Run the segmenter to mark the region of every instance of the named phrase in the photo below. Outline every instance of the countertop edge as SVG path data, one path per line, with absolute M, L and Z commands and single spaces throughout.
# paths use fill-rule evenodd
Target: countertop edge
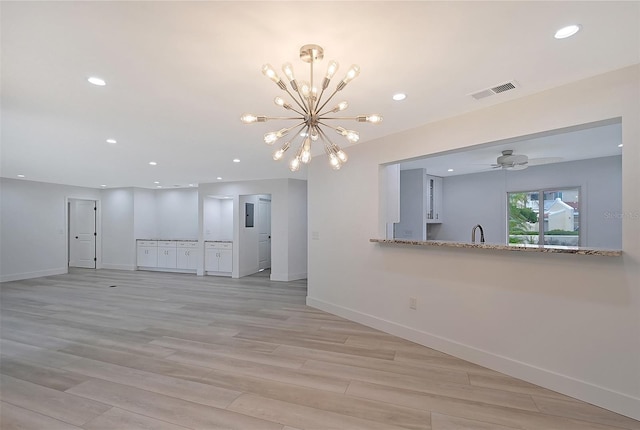
M 587 248 L 565 248 L 543 247 L 534 247 L 512 246 L 493 244 L 475 244 L 460 242 L 436 241 L 419 241 L 388 239 L 381 239 L 373 238 L 368 240 L 373 243 L 398 245 L 444 247 L 462 248 L 473 249 L 472 248 L 510 251 L 548 253 L 555 253 L 581 255 L 589 255 L 613 257 L 622 256 L 622 250 L 611 250 Z

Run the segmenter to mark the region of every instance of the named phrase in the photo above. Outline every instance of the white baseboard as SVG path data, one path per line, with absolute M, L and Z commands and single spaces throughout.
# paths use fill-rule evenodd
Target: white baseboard
M 62 268 L 50 269 L 46 270 L 30 272 L 20 273 L 15 274 L 3 275 L 0 278 L 0 282 L 7 282 L 28 279 L 57 275 L 69 273 L 67 267 Z
M 640 420 L 640 399 L 623 393 L 618 392 L 581 380 L 503 356 L 499 355 L 432 334 L 386 320 L 364 313 L 307 296 L 306 303 L 307 305 L 411 341 L 437 350 L 505 374 L 613 411 L 635 419 Z
M 307 274 L 306 272 L 302 273 L 274 273 L 272 272 L 270 276 L 270 280 L 272 281 L 276 281 L 285 282 L 303 279 L 307 279 Z
M 137 269 L 134 265 L 114 264 L 103 263 L 100 268 L 103 269 L 118 270 L 133 271 Z

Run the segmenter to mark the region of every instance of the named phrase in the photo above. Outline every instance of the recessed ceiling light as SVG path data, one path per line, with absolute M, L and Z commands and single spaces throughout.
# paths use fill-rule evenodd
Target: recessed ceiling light
M 118 142 L 114 139 L 106 139 L 106 142 L 110 144 L 115 144 Z
M 160 184 L 160 182 L 158 181 L 154 181 L 154 184 Z
M 560 29 L 555 33 L 554 37 L 557 39 L 562 39 L 570 37 L 574 35 L 581 29 L 581 25 L 570 25 Z
M 400 101 L 406 99 L 406 97 L 407 97 L 405 93 L 397 93 L 392 96 L 393 100 Z
M 24 178 L 26 176 L 22 174 L 18 174 L 17 177 L 22 178 Z
M 150 161 L 149 164 L 149 165 L 154 166 L 158 165 L 156 164 L 158 163 L 154 161 Z
M 215 178 L 218 180 L 222 180 L 224 178 L 220 177 Z
M 622 148 L 623 146 L 622 142 L 621 144 L 618 145 L 619 148 Z
M 189 187 L 195 187 L 195 184 L 189 184 Z
M 161 185 L 157 185 L 157 188 L 162 188 L 162 186 Z
M 105 86 L 106 84 L 106 83 L 103 79 L 96 77 L 89 77 L 88 80 L 91 84 L 98 86 Z
M 450 172 L 453 172 L 455 170 L 451 168 L 446 171 Z
M 102 185 L 99 186 L 101 187 L 106 187 L 107 185 L 106 184 L 102 184 Z
M 240 161 L 240 159 L 236 158 L 234 159 L 233 160 L 234 163 L 239 163 Z

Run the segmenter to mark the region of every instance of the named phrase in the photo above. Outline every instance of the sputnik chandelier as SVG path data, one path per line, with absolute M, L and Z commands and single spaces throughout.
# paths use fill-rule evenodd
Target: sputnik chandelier
M 290 96 L 293 102 L 289 102 L 280 97 L 274 97 L 275 104 L 299 116 L 270 117 L 262 115 L 244 114 L 240 120 L 246 124 L 271 120 L 290 120 L 299 121 L 295 125 L 266 133 L 263 138 L 266 144 L 273 145 L 277 140 L 295 130 L 295 134 L 273 154 L 273 159 L 277 161 L 283 158 L 285 152 L 300 138 L 301 142 L 295 155 L 289 163 L 290 170 L 294 172 L 299 170 L 301 164 L 307 164 L 312 160 L 311 147 L 313 142 L 321 141 L 331 167 L 336 171 L 348 160 L 347 154 L 329 138 L 324 129 L 332 129 L 346 138 L 349 143 L 356 143 L 359 139 L 359 132 L 352 130 L 348 130 L 340 126 L 334 126 L 326 122 L 332 120 L 352 120 L 377 124 L 383 120 L 378 114 L 360 115 L 353 117 L 337 117 L 332 115 L 347 109 L 348 103 L 343 101 L 330 108 L 325 107 L 338 92 L 342 91 L 349 82 L 359 75 L 361 69 L 356 65 L 352 65 L 345 76 L 326 100 L 322 101 L 323 96 L 338 68 L 338 63 L 334 61 L 329 62 L 326 74 L 323 80 L 318 95 L 318 88 L 314 86 L 314 63 L 323 59 L 324 55 L 323 48 L 314 44 L 307 44 L 300 49 L 300 60 L 310 64 L 310 80 L 297 82 L 291 63 L 286 63 L 281 67 L 289 82 L 293 94 L 269 63 L 262 67 L 262 73 Z

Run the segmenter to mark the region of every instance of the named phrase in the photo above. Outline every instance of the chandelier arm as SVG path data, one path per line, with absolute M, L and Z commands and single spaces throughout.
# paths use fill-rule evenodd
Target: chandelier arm
M 318 124 L 325 126 L 334 130 L 337 131 L 337 128 L 327 123 L 321 121 L 320 119 L 324 119 L 325 118 L 321 118 L 318 120 Z
M 306 118 L 303 116 L 301 117 L 266 117 L 266 120 L 303 120 Z
M 357 117 L 325 117 L 323 116 L 319 119 L 326 120 L 356 120 L 359 118 Z
M 331 141 L 331 140 L 324 132 L 320 127 L 316 128 L 318 129 L 324 141 L 325 138 L 326 140 L 332 147 L 336 145 Z M 326 141 L 325 144 L 326 146 Z
M 337 88 L 329 97 L 317 110 L 317 111 L 321 111 L 326 105 L 335 95 L 338 92 Z
M 297 113 L 303 117 L 303 118 L 307 115 L 303 112 L 300 112 L 299 110 L 292 108 L 294 107 L 289 107 L 289 110 L 291 110 Z
M 318 108 L 322 99 L 322 97 L 325 91 L 325 88 L 323 87 L 319 95 L 314 108 L 316 108 L 314 112 L 315 113 L 319 116 L 320 108 Z M 321 106 L 324 107 L 324 104 Z
M 304 105 L 304 101 L 298 90 L 297 93 L 303 103 L 302 105 L 289 90 L 289 89 L 285 87 L 285 90 L 298 106 L 302 109 L 304 113 L 303 116 L 306 115 L 307 110 Z

